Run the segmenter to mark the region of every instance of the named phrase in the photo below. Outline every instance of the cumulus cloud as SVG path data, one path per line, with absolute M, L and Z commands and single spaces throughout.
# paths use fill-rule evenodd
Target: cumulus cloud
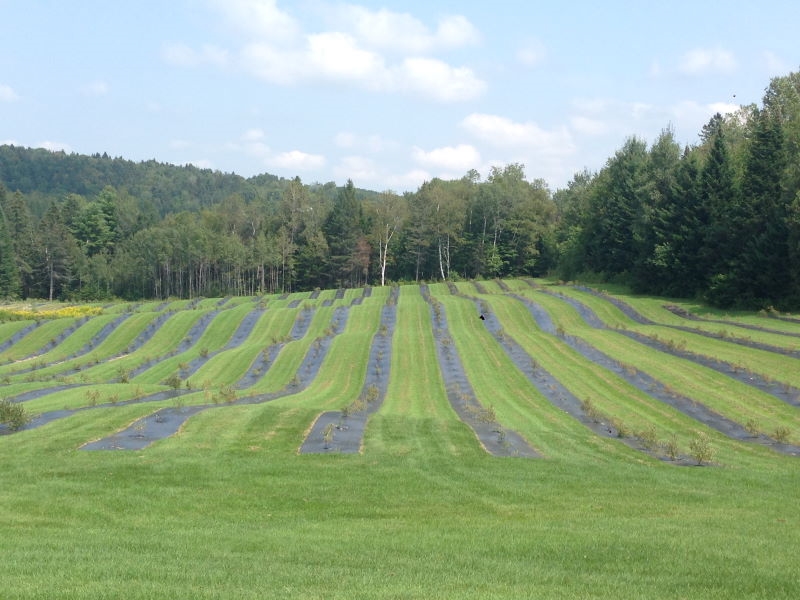
M 12 102 L 17 100 L 20 98 L 14 90 L 14 89 L 9 86 L 4 84 L 0 84 L 0 101 L 8 102 Z
M 437 59 L 425 58 L 406 58 L 399 70 L 400 86 L 423 95 L 428 95 L 439 101 L 446 102 L 469 100 L 481 95 L 485 90 L 486 84 L 476 76 L 471 69 L 464 67 L 453 67 Z
M 338 24 L 344 28 L 350 29 L 356 37 L 367 45 L 376 48 L 414 54 L 426 53 L 440 49 L 456 48 L 477 43 L 480 39 L 479 33 L 469 20 L 459 15 L 445 17 L 440 20 L 435 31 L 431 31 L 423 22 L 408 13 L 399 13 L 384 9 L 374 11 L 361 6 L 345 5 L 339 9 Z
M 394 174 L 389 175 L 384 178 L 385 184 L 389 189 L 402 190 L 412 190 L 417 189 L 426 181 L 430 181 L 433 177 L 428 171 L 421 169 L 413 169 L 404 173 Z
M 365 149 L 373 153 L 381 152 L 389 148 L 396 146 L 396 143 L 391 140 L 386 139 L 379 135 L 374 134 L 370 135 L 359 135 L 353 132 L 345 131 L 337 133 L 334 137 L 333 142 L 337 147 L 345 149 L 353 149 L 357 148 L 363 150 Z
M 254 142 L 262 140 L 266 136 L 263 130 L 259 128 L 253 128 L 244 132 L 241 137 L 242 141 L 247 142 Z
M 337 32 L 327 32 L 308 36 L 307 58 L 308 64 L 312 71 L 325 78 L 336 80 L 351 80 L 362 81 L 370 85 L 381 87 L 381 80 L 385 79 L 386 69 L 382 58 L 376 53 L 359 47 L 355 39 L 348 34 Z
M 546 49 L 544 45 L 540 40 L 530 39 L 523 43 L 523 44 L 517 51 L 517 60 L 522 64 L 529 67 L 536 66 L 543 62 L 546 56 Z
M 441 102 L 456 102 L 474 98 L 485 92 L 486 84 L 470 67 L 456 66 L 426 54 L 476 43 L 480 37 L 476 28 L 463 16 L 443 17 L 434 31 L 412 15 L 383 9 L 373 10 L 359 6 L 345 5 L 329 10 L 337 15 L 334 20 L 338 28 L 305 32 L 291 15 L 279 9 L 274 0 L 215 0 L 211 2 L 237 30 L 249 34 L 234 53 L 210 44 L 197 49 L 181 44 L 168 44 L 162 50 L 163 59 L 174 66 L 195 67 L 206 65 L 221 67 L 234 66 L 269 83 L 284 85 L 324 82 L 347 83 L 369 91 L 388 93 L 407 93 Z
M 37 143 L 34 147 L 46 149 L 53 152 L 62 151 L 69 153 L 73 150 L 68 144 L 61 142 L 49 140 L 45 140 Z
M 573 130 L 578 133 L 595 136 L 598 135 L 603 135 L 609 131 L 609 127 L 607 123 L 601 120 L 582 116 L 575 116 L 570 119 L 570 123 Z
M 175 66 L 186 67 L 197 67 L 207 65 L 222 67 L 228 64 L 229 60 L 229 55 L 227 50 L 213 45 L 204 45 L 198 50 L 190 47 L 184 44 L 176 43 L 166 44 L 162 49 L 162 57 L 166 62 Z
M 699 75 L 711 73 L 729 73 L 735 70 L 737 65 L 736 61 L 732 53 L 721 48 L 697 48 L 689 51 L 683 55 L 678 67 L 681 72 L 691 75 Z
M 93 81 L 81 87 L 81 91 L 84 95 L 89 96 L 103 96 L 109 93 L 109 87 L 107 83 L 103 81 Z
M 347 149 L 352 148 L 357 144 L 357 137 L 355 133 L 349 132 L 338 132 L 334 138 L 334 142 L 338 147 Z
M 732 113 L 736 113 L 741 107 L 737 104 L 725 102 L 718 102 L 707 105 L 709 114 L 712 115 L 718 113 L 723 115 Z
M 379 170 L 374 160 L 370 158 L 358 155 L 348 155 L 342 157 L 334 168 L 334 172 L 335 176 L 341 179 L 349 178 L 361 185 L 378 180 L 382 178 L 382 174 Z
M 704 104 L 693 101 L 682 101 L 671 106 L 669 110 L 678 122 L 685 122 L 701 124 L 716 113 L 724 114 L 735 113 L 741 108 L 738 105 L 726 102 L 720 102 Z
M 306 153 L 298 150 L 293 150 L 275 155 L 267 159 L 266 163 L 271 166 L 285 169 L 308 170 L 323 167 L 326 163 L 326 159 L 322 155 Z
M 309 75 L 301 53 L 297 51 L 284 51 L 265 43 L 252 43 L 243 47 L 240 53 L 241 66 L 252 75 L 269 82 L 284 85 L 289 85 L 297 83 Z
M 287 85 L 321 80 L 354 84 L 371 91 L 390 92 L 405 92 L 447 103 L 472 99 L 485 92 L 486 85 L 471 69 L 464 67 L 454 67 L 438 59 L 419 57 L 406 58 L 398 65 L 387 65 L 381 54 L 359 47 L 356 39 L 345 33 L 329 32 L 308 36 L 306 49 L 286 51 L 263 44 L 251 44 L 244 48 L 242 55 L 244 64 L 251 73 L 269 82 Z
M 292 42 L 300 33 L 300 27 L 294 18 L 288 13 L 279 9 L 275 0 L 212 0 L 212 4 L 237 31 L 254 36 L 262 40 L 281 43 Z
M 481 158 L 480 154 L 476 148 L 467 144 L 461 144 L 456 146 L 447 146 L 427 151 L 417 147 L 413 148 L 412 155 L 415 161 L 424 166 L 432 168 L 446 169 L 450 171 L 465 172 L 480 165 Z
M 763 60 L 767 70 L 771 76 L 776 76 L 783 75 L 792 71 L 792 66 L 776 54 L 770 51 L 765 51 L 762 55 Z
M 548 131 L 543 129 L 533 122 L 518 123 L 502 116 L 478 113 L 474 113 L 466 117 L 460 125 L 477 138 L 495 146 L 508 148 L 519 147 L 537 148 L 550 154 L 563 154 L 570 153 L 575 149 L 569 134 L 564 128 Z

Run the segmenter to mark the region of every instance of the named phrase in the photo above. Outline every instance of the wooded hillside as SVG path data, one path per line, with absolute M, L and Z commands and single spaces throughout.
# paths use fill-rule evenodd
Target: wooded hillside
M 265 174 L 250 178 L 187 166 L 174 166 L 151 161 L 138 163 L 104 155 L 86 156 L 0 145 L 0 297 L 82 298 L 148 298 L 213 296 L 307 290 L 319 287 L 351 287 L 395 281 L 447 280 L 558 273 L 562 279 L 618 280 L 641 292 L 703 298 L 719 307 L 800 307 L 800 73 L 772 79 L 760 106 L 743 106 L 737 113 L 714 116 L 701 130 L 698 144 L 681 148 L 668 126 L 652 145 L 633 136 L 596 173 L 580 172 L 565 189 L 552 192 L 541 179 L 527 179 L 525 165 L 495 167 L 483 181 L 474 170 L 457 180 L 432 179 L 412 193 L 358 190 L 352 181 L 339 188 L 333 183 L 309 184 Z

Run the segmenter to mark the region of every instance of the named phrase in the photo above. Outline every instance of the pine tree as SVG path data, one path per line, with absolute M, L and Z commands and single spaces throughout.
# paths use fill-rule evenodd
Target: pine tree
M 359 241 L 364 236 L 362 207 L 356 197 L 354 183 L 349 179 L 345 186 L 339 190 L 331 211 L 323 227 L 330 253 L 329 258 L 329 272 L 332 278 L 332 284 L 341 287 L 353 286 L 359 278 L 357 259 L 359 254 Z
M 21 290 L 19 276 L 15 261 L 14 250 L 10 233 L 6 223 L 5 212 L 2 207 L 5 202 L 5 189 L 0 185 L 0 298 L 14 298 L 18 296 Z

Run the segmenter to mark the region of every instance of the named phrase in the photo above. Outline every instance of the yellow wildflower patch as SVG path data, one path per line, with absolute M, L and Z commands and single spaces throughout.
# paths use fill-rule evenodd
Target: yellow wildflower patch
M 63 306 L 51 306 L 40 308 L 28 306 L 11 305 L 0 309 L 0 320 L 36 320 L 45 319 L 78 318 L 102 314 L 103 310 L 100 306 L 77 305 Z

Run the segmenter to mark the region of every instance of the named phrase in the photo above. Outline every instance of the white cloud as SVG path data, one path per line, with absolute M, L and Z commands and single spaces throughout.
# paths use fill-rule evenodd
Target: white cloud
M 103 96 L 109 93 L 109 87 L 107 83 L 103 81 L 98 80 L 89 83 L 81 87 L 81 93 L 87 96 Z
M 651 62 L 649 70 L 649 75 L 654 78 L 657 78 L 661 76 L 663 71 L 662 67 L 659 61 L 655 60 Z
M 480 34 L 476 28 L 472 25 L 466 17 L 459 15 L 446 17 L 439 22 L 436 35 L 437 45 L 441 45 L 444 47 L 458 47 L 477 44 L 481 38 Z
M 12 87 L 0 83 L 0 101 L 7 102 L 11 102 L 15 101 L 19 99 L 19 97 Z
M 723 114 L 734 113 L 740 109 L 740 106 L 732 103 L 722 102 L 703 104 L 693 101 L 683 101 L 673 105 L 669 110 L 678 122 L 698 123 L 701 125 L 709 118 L 717 113 Z
M 525 42 L 517 51 L 517 58 L 520 63 L 526 66 L 531 67 L 536 66 L 543 62 L 546 56 L 546 49 L 543 43 L 538 40 L 532 39 Z
M 241 137 L 242 141 L 247 142 L 254 142 L 262 140 L 266 136 L 263 130 L 259 128 L 253 128 L 244 132 Z
M 448 102 L 469 100 L 479 96 L 486 90 L 485 82 L 476 77 L 471 69 L 464 67 L 453 67 L 437 59 L 423 58 L 406 58 L 399 71 L 402 87 L 442 102 Z
M 296 84 L 304 78 L 309 78 L 312 73 L 308 73 L 308 67 L 303 62 L 302 54 L 298 51 L 288 51 L 276 48 L 266 43 L 251 43 L 242 48 L 240 57 L 243 67 L 254 76 L 269 82 L 284 85 Z
M 208 159 L 197 159 L 199 160 L 189 161 L 185 164 L 194 166 L 200 169 L 213 169 L 213 162 Z
M 180 139 L 176 139 L 169 142 L 169 148 L 176 150 L 183 150 L 188 148 L 192 145 L 189 141 Z
M 575 132 L 591 136 L 602 135 L 609 132 L 609 127 L 607 123 L 601 120 L 582 116 L 573 116 L 570 120 L 571 127 Z
M 350 155 L 342 157 L 334 169 L 334 174 L 341 179 L 349 178 L 360 185 L 364 185 L 368 182 L 372 182 L 382 178 L 381 174 L 378 169 L 374 161 L 370 158 L 357 155 Z
M 253 76 L 274 84 L 285 85 L 326 82 L 353 84 L 364 90 L 387 93 L 408 93 L 442 102 L 455 102 L 474 98 L 485 92 L 486 84 L 468 67 L 459 67 L 423 54 L 436 50 L 454 48 L 478 42 L 480 37 L 474 26 L 463 16 L 443 17 L 434 32 L 412 15 L 383 9 L 375 11 L 359 6 L 347 5 L 329 10 L 337 15 L 338 30 L 303 32 L 298 22 L 287 13 L 278 9 L 275 0 L 212 0 L 214 6 L 239 30 L 249 33 L 238 50 L 231 52 L 214 45 L 204 45 L 199 50 L 183 44 L 167 44 L 162 49 L 162 58 L 170 64 L 187 67 L 211 66 L 224 67 L 234 65 Z M 401 56 L 390 59 L 383 52 L 400 51 Z M 278 35 L 284 29 L 290 33 Z
M 636 120 L 640 120 L 647 117 L 655 111 L 655 107 L 649 104 L 640 102 L 634 102 L 630 104 L 630 113 L 632 118 Z
M 519 147 L 536 148 L 548 154 L 567 154 L 574 151 L 574 146 L 568 131 L 564 128 L 548 131 L 543 129 L 533 122 L 518 123 L 504 117 L 489 114 L 473 113 L 467 117 L 461 122 L 461 126 L 477 138 L 496 146 L 508 148 Z
M 598 97 L 594 98 L 577 98 L 572 100 L 571 104 L 576 110 L 597 115 L 598 114 L 606 112 L 613 103 L 607 99 Z
M 54 152 L 59 151 L 63 151 L 68 153 L 72 151 L 72 148 L 67 144 L 60 142 L 48 140 L 39 142 L 34 147 L 45 149 Z
M 721 48 L 697 48 L 691 50 L 684 54 L 678 68 L 682 72 L 691 75 L 698 75 L 712 73 L 730 73 L 736 69 L 736 61 L 732 53 Z
M 334 142 L 338 147 L 346 149 L 352 148 L 356 145 L 357 141 L 357 137 L 354 133 L 350 132 L 340 132 L 335 135 Z
M 295 19 L 288 13 L 279 9 L 275 0 L 212 0 L 212 4 L 234 28 L 241 32 L 250 34 L 262 40 L 283 43 L 292 42 L 299 34 L 300 28 Z
M 319 168 L 325 165 L 326 161 L 324 156 L 316 154 L 310 154 L 297 150 L 293 150 L 275 155 L 266 160 L 266 163 L 271 166 L 286 169 L 306 170 Z
M 217 46 L 211 45 L 203 45 L 199 51 L 184 44 L 174 43 L 172 44 L 166 44 L 162 49 L 162 58 L 169 64 L 181 67 L 197 67 L 207 65 L 219 67 L 223 67 L 227 65 L 229 61 L 228 51 Z
M 430 181 L 433 177 L 429 172 L 421 169 L 413 169 L 404 173 L 389 175 L 383 178 L 382 184 L 385 188 L 397 190 L 413 190 L 417 189 L 426 181 Z
M 732 113 L 735 113 L 740 110 L 740 106 L 736 104 L 724 102 L 718 102 L 707 105 L 709 116 L 718 113 L 724 115 Z
M 353 83 L 370 91 L 393 92 L 399 91 L 411 93 L 443 102 L 465 101 L 476 97 L 484 92 L 486 84 L 476 76 L 471 69 L 463 67 L 453 67 L 438 59 L 426 58 L 407 58 L 396 66 L 388 66 L 381 55 L 358 46 L 357 40 L 348 34 L 333 32 L 308 35 L 306 49 L 288 51 L 275 48 L 266 44 L 251 44 L 244 48 L 242 55 L 244 66 L 253 74 L 269 82 L 287 85 L 324 80 L 328 81 Z
M 777 55 L 770 51 L 765 51 L 762 55 L 767 70 L 770 76 L 779 76 L 784 75 L 792 71 L 792 66 Z
M 413 149 L 412 154 L 415 161 L 427 167 L 445 169 L 458 172 L 465 172 L 480 165 L 481 157 L 477 149 L 473 146 L 465 144 L 455 146 L 448 146 L 437 148 L 427 152 L 417 147 Z
M 373 11 L 362 6 L 344 5 L 338 10 L 337 25 L 349 30 L 360 40 L 370 47 L 386 50 L 414 54 L 426 53 L 439 49 L 456 48 L 477 43 L 481 37 L 476 28 L 463 16 L 448 16 L 440 19 L 436 31 L 432 31 L 418 19 L 407 13 L 399 13 L 384 9 Z
M 378 153 L 397 145 L 393 142 L 386 139 L 379 135 L 359 135 L 355 133 L 346 131 L 338 132 L 334 137 L 334 143 L 337 147 L 345 149 L 352 149 L 356 148 L 368 150 L 373 153 Z
M 369 86 L 381 87 L 386 77 L 386 70 L 382 59 L 378 54 L 358 47 L 356 40 L 347 34 L 336 32 L 327 32 L 308 36 L 308 45 L 307 60 L 309 65 L 318 75 L 335 80 L 353 80 L 360 81 Z

